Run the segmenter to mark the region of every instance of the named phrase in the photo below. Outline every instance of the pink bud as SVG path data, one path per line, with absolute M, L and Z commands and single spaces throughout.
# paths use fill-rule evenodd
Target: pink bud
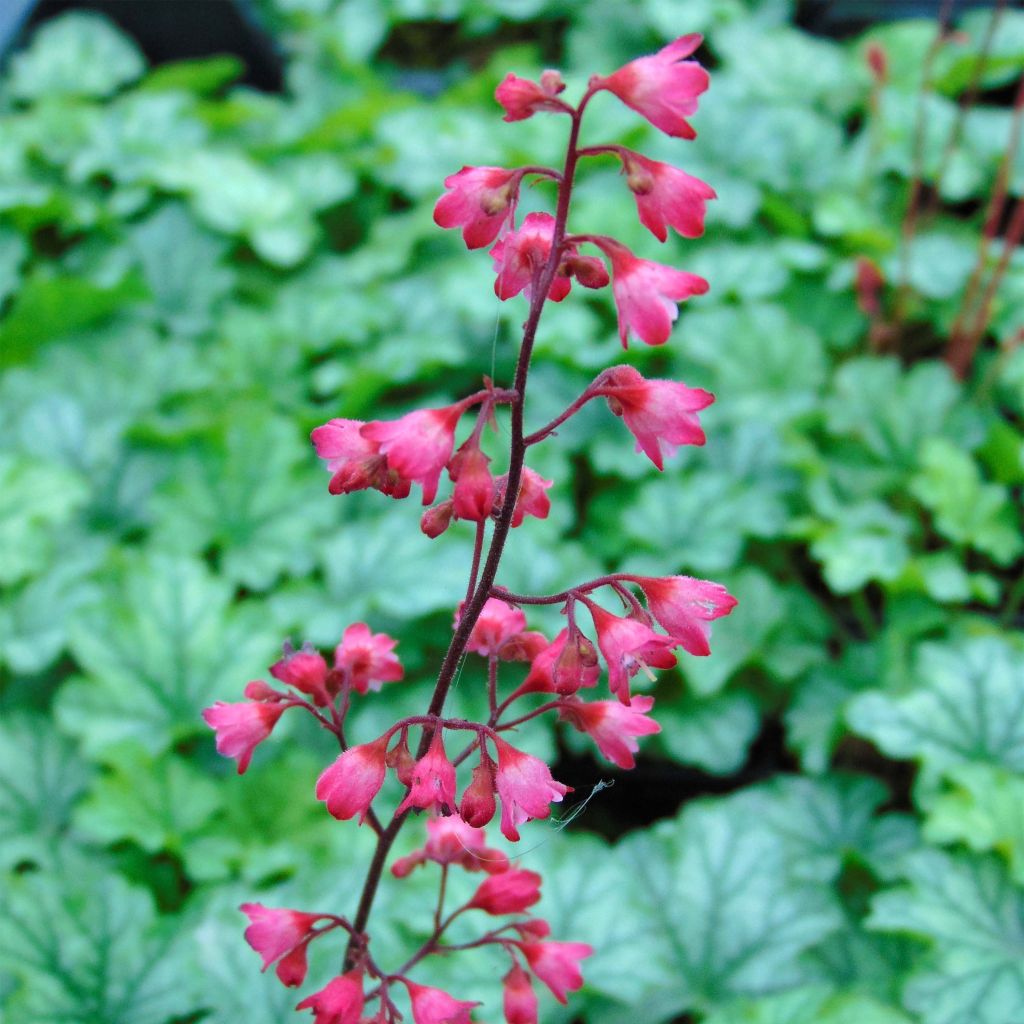
M 542 519 L 548 518 L 551 503 L 545 491 L 552 486 L 553 481 L 545 480 L 537 473 L 528 467 L 524 466 L 521 474 L 519 490 L 510 526 L 514 528 L 520 526 L 527 515 Z M 507 473 L 496 479 L 497 500 L 500 505 L 504 504 L 507 485 Z
M 268 701 L 273 702 L 287 699 L 287 695 L 274 689 L 263 681 L 256 680 L 248 682 L 244 689 L 244 695 L 248 700 L 257 701 Z
M 877 83 L 884 85 L 888 78 L 888 58 L 885 49 L 876 42 L 872 42 L 866 48 L 865 55 L 866 61 Z
M 429 808 L 448 814 L 456 805 L 456 776 L 455 769 L 446 756 L 442 738 L 443 728 L 438 724 L 434 729 L 430 746 L 427 752 L 413 767 L 409 791 L 395 813 L 399 814 L 411 808 Z
M 490 460 L 475 443 L 466 442 L 455 455 L 449 464 L 449 473 L 455 484 L 453 495 L 454 517 L 464 520 L 483 522 L 489 518 L 494 504 L 495 484 L 488 467 Z
M 216 747 L 219 754 L 237 759 L 237 770 L 240 775 L 245 772 L 251 760 L 255 747 L 269 736 L 285 708 L 277 704 L 244 702 L 240 703 L 227 703 L 219 701 L 202 712 L 203 720 L 216 731 Z
M 385 760 L 386 765 L 394 770 L 399 781 L 403 785 L 408 786 L 412 784 L 413 773 L 416 763 L 408 747 L 407 736 L 403 733 L 399 741 L 387 754 Z
M 584 287 L 591 289 L 597 289 L 606 287 L 610 279 L 605 263 L 598 257 L 574 254 L 568 257 L 563 264 L 566 276 L 573 277 Z
M 460 809 L 461 816 L 466 823 L 476 828 L 482 828 L 493 818 L 496 809 L 495 792 L 495 765 L 486 752 L 482 752 L 481 761 L 473 770 L 471 783 L 465 789 Z
M 560 111 L 568 108 L 554 97 L 561 91 L 559 87 L 561 80 L 559 75 L 557 80 L 553 77 L 558 72 L 545 72 L 539 84 L 509 73 L 496 89 L 495 98 L 505 111 L 504 121 L 511 122 L 527 119 L 539 111 Z
M 507 1024 L 538 1024 L 538 1001 L 529 976 L 517 963 L 503 979 L 504 989 L 503 1008 Z
M 447 530 L 452 520 L 453 514 L 453 502 L 450 498 L 428 509 L 422 515 L 420 524 L 421 530 L 428 538 L 435 539 Z
M 540 85 L 543 91 L 550 96 L 556 96 L 566 89 L 565 83 L 559 71 L 552 69 L 547 69 L 540 75 Z
M 562 695 L 574 694 L 581 688 L 596 685 L 600 673 L 597 652 L 592 642 L 580 632 L 569 630 L 560 652 L 554 660 L 551 671 L 553 690 Z
M 347 820 L 359 813 L 361 825 L 364 820 L 373 800 L 383 784 L 386 772 L 385 756 L 388 739 L 386 735 L 369 744 L 352 747 L 340 755 L 320 776 L 316 785 L 316 798 L 325 803 L 330 814 L 340 820 Z
M 492 915 L 513 914 L 524 912 L 540 900 L 541 876 L 535 872 L 516 869 L 511 869 L 503 873 L 490 876 L 483 881 L 468 904 L 470 908 L 480 909 Z
M 273 677 L 290 686 L 313 697 L 314 703 L 320 706 L 326 706 L 331 700 L 327 687 L 327 664 L 321 655 L 310 648 L 293 651 L 286 646 L 287 655 L 272 666 L 269 671 Z

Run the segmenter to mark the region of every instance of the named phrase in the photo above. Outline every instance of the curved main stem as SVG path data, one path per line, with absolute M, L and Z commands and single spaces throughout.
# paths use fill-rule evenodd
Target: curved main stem
M 524 429 L 524 407 L 530 361 L 541 314 L 560 262 L 576 165 L 579 157 L 577 146 L 582 115 L 591 95 L 589 90 L 573 112 L 564 168 L 560 181 L 551 248 L 548 260 L 534 276 L 530 306 L 515 372 L 511 405 L 511 437 L 508 474 L 503 505 L 494 527 L 486 557 L 471 597 L 467 601 L 441 665 L 427 714 L 439 717 L 473 628 L 492 590 L 509 531 L 521 480 L 527 446 Z M 379 836 L 363 887 L 353 925 L 356 934 L 362 934 L 366 927 L 388 854 L 409 813 L 395 815 Z M 426 752 L 432 736 L 432 729 L 424 729 L 416 757 L 421 758 Z M 350 940 L 345 957 L 345 970 L 351 964 L 354 940 Z

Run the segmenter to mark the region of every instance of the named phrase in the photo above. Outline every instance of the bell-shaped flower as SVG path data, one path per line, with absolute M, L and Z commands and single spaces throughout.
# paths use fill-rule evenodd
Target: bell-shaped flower
M 388 467 L 403 477 L 422 485 L 424 506 L 434 501 L 441 472 L 451 457 L 454 445 L 456 427 L 465 407 L 462 402 L 437 409 L 415 410 L 394 421 L 373 421 L 362 427 L 361 436 L 379 445 L 380 452 L 386 456 Z
M 444 228 L 462 227 L 463 240 L 469 249 L 481 248 L 493 242 L 513 211 L 522 172 L 496 167 L 466 167 L 445 179 L 444 184 L 447 191 L 436 203 L 433 215 L 435 223 Z
M 316 786 L 316 798 L 325 803 L 330 814 L 340 820 L 347 820 L 359 814 L 360 825 L 364 821 L 373 800 L 382 786 L 386 773 L 386 751 L 388 740 L 386 735 L 371 743 L 353 747 L 345 751 L 319 776 Z
M 710 622 L 731 613 L 738 601 L 722 585 L 706 580 L 681 575 L 662 578 L 648 577 L 634 577 L 635 581 L 643 589 L 650 612 L 662 627 L 689 653 L 700 656 L 709 655 Z
M 663 243 L 667 238 L 667 225 L 672 227 L 684 237 L 697 238 L 703 234 L 706 202 L 717 197 L 715 191 L 704 182 L 669 164 L 653 160 L 625 148 L 617 149 L 627 177 L 627 183 L 635 197 L 640 221 Z
M 535 872 L 521 869 L 511 869 L 505 872 L 489 876 L 480 884 L 467 906 L 493 915 L 514 914 L 524 912 L 540 900 L 541 876 Z
M 480 1002 L 459 1001 L 442 990 L 423 986 L 402 978 L 409 992 L 414 1024 L 470 1024 L 470 1011 Z
M 526 629 L 526 619 L 522 610 L 496 598 L 488 598 L 483 607 L 472 629 L 467 645 L 468 650 L 486 657 L 493 656 L 501 657 L 502 646 Z M 452 628 L 457 628 L 463 607 L 460 605 Z
M 614 240 L 595 235 L 594 241 L 606 252 L 612 263 L 612 286 L 618 317 L 619 334 L 623 347 L 627 347 L 630 332 L 649 345 L 661 345 L 669 338 L 672 325 L 678 316 L 678 303 L 708 290 L 708 282 L 700 276 L 636 257 L 629 249 Z
M 638 749 L 636 737 L 660 732 L 661 728 L 657 722 L 647 716 L 655 700 L 649 696 L 636 695 L 626 704 L 616 701 L 601 701 L 586 703 L 576 698 L 569 698 L 560 703 L 559 716 L 561 720 L 570 722 L 578 731 L 589 734 L 605 758 L 623 769 L 632 769 L 635 765 L 634 755 Z
M 616 616 L 588 601 L 597 632 L 598 644 L 608 666 L 610 691 L 624 704 L 628 704 L 630 699 L 629 679 L 642 669 L 647 670 L 651 667 L 662 669 L 674 667 L 678 660 L 670 649 L 681 642 L 675 638 L 662 636 L 637 619 Z
M 546 818 L 550 813 L 550 803 L 559 801 L 572 789 L 554 780 L 547 765 L 537 758 L 518 750 L 500 739 L 495 739 L 498 755 L 498 764 L 496 778 L 497 791 L 502 803 L 501 830 L 507 839 L 517 842 L 520 838 L 517 826 L 529 820 Z
M 503 980 L 503 1006 L 506 1024 L 538 1024 L 538 999 L 534 991 L 530 975 L 515 963 Z
M 540 84 L 509 73 L 496 89 L 495 98 L 505 111 L 504 121 L 513 122 L 526 119 L 539 111 L 564 111 L 570 109 L 555 97 L 565 88 L 558 72 L 546 71 L 542 74 Z
M 714 395 L 702 389 L 688 387 L 681 382 L 644 378 L 634 367 L 623 365 L 604 371 L 597 379 L 591 389 L 592 394 L 605 396 L 612 412 L 620 417 L 636 439 L 638 451 L 643 451 L 659 470 L 663 469 L 664 454 L 673 455 L 680 445 L 703 445 L 706 437 L 696 414 L 714 401 Z
M 361 970 L 353 970 L 330 981 L 324 988 L 302 1000 L 296 1007 L 297 1010 L 309 1009 L 314 1012 L 314 1024 L 360 1024 L 364 1007 L 363 976 Z
M 580 633 L 566 628 L 561 631 L 552 642 L 533 659 L 528 675 L 518 689 L 518 693 L 539 692 L 553 692 L 565 695 L 575 694 L 581 687 L 591 687 L 597 684 L 600 674 L 596 650 L 588 639 Z
M 547 985 L 557 1000 L 563 1004 L 567 1002 L 567 993 L 579 989 L 583 983 L 578 961 L 593 954 L 593 947 L 584 943 L 543 941 L 517 943 L 531 970 L 537 978 Z
M 456 807 L 456 771 L 446 755 L 442 735 L 442 726 L 436 725 L 431 742 L 426 754 L 417 761 L 412 773 L 409 791 L 395 813 L 399 814 L 412 808 L 428 808 L 447 814 Z
M 458 814 L 445 817 L 430 817 L 426 824 L 428 837 L 424 847 L 396 861 L 391 870 L 396 877 L 404 877 L 417 866 L 429 861 L 443 865 L 457 865 L 468 871 L 485 871 L 490 874 L 506 871 L 509 867 L 509 859 L 502 851 L 486 846 L 486 835 L 483 829 L 470 826 Z
M 702 35 L 692 34 L 677 39 L 656 53 L 633 60 L 609 76 L 591 78 L 591 86 L 612 92 L 624 103 L 666 134 L 677 138 L 692 139 L 697 134 L 686 119 L 696 112 L 700 95 L 709 87 L 709 76 L 697 61 L 686 60 L 702 43 Z
M 284 908 L 268 908 L 258 903 L 245 903 L 238 908 L 249 917 L 251 924 L 245 929 L 244 939 L 262 958 L 264 971 L 275 961 L 279 961 L 276 973 L 284 985 L 293 987 L 301 984 L 306 974 L 306 945 L 314 935 L 313 928 L 324 915 L 306 913 Z
M 555 222 L 551 215 L 543 212 L 532 212 L 525 217 L 520 228 L 507 234 L 494 245 L 490 251 L 496 273 L 495 292 L 502 300 L 506 300 L 524 291 L 527 299 L 531 298 L 532 283 L 535 272 L 546 263 L 550 255 Z M 571 289 L 570 277 L 556 274 L 549 289 L 548 297 L 556 302 L 564 299 Z
M 331 695 L 328 684 L 328 667 L 324 658 L 309 645 L 297 650 L 292 650 L 289 644 L 285 646 L 285 656 L 268 669 L 271 675 L 280 681 L 312 697 L 315 704 L 319 706 L 325 706 L 330 703 Z
M 404 673 L 403 667 L 393 651 L 399 641 L 383 633 L 373 634 L 365 623 L 354 623 L 345 629 L 341 642 L 335 649 L 334 662 L 335 670 L 347 678 L 353 690 L 360 694 L 365 694 L 369 691 L 379 691 L 383 683 L 402 680 Z
M 251 702 L 229 703 L 219 701 L 202 712 L 203 719 L 216 733 L 216 749 L 220 755 L 237 759 L 237 770 L 240 775 L 245 772 L 251 760 L 255 747 L 269 736 L 285 708 L 277 703 Z
M 553 481 L 543 479 L 538 473 L 526 466 L 522 467 L 519 489 L 511 521 L 511 527 L 515 528 L 521 525 L 527 515 L 545 520 L 550 512 L 551 502 L 545 491 L 552 486 Z M 504 504 L 508 478 L 506 473 L 495 479 L 497 500 L 500 505 Z
M 410 493 L 411 482 L 389 466 L 378 444 L 363 436 L 361 432 L 365 424 L 361 421 L 336 418 L 314 429 L 311 436 L 317 455 L 326 462 L 332 477 L 328 487 L 331 494 L 344 494 L 371 488 L 397 499 L 406 497 Z
M 494 505 L 495 483 L 488 467 L 490 460 L 482 451 L 477 443 L 471 438 L 455 453 L 448 466 L 449 474 L 455 482 L 452 498 L 454 515 L 459 519 L 484 523 L 490 516 Z
M 495 789 L 495 765 L 486 752 L 482 750 L 480 763 L 474 768 L 471 781 L 464 791 L 459 811 L 462 818 L 468 825 L 480 828 L 490 822 L 496 812 Z

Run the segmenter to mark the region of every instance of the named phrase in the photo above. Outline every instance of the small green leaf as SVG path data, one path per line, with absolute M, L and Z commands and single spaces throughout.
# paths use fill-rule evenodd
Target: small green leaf
M 705 1019 L 704 1024 L 915 1024 L 912 1020 L 898 1009 L 870 996 L 837 992 L 824 985 L 807 985 L 786 992 L 756 1000 L 748 1000 L 714 1013 Z
M 749 746 L 756 736 L 760 725 L 760 716 L 757 702 L 749 694 L 727 693 L 707 698 L 686 697 L 672 702 L 659 700 L 656 709 L 656 718 L 663 728 L 657 739 L 657 745 L 681 763 L 695 765 L 713 774 L 729 775 L 737 771 L 746 760 Z

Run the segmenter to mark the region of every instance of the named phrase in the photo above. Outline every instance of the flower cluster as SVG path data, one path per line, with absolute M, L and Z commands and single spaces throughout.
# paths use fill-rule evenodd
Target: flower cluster
M 561 74 L 546 70 L 536 82 L 509 74 L 495 93 L 509 123 L 548 113 L 570 118 L 564 167 L 464 167 L 447 178 L 433 217 L 442 228 L 459 229 L 468 249 L 489 248 L 500 300 L 523 296 L 530 305 L 513 382 L 504 389 L 485 377 L 479 391 L 445 406 L 415 409 L 394 420 L 330 419 L 312 432 L 313 445 L 329 471 L 331 495 L 373 489 L 398 500 L 422 490 L 421 532 L 434 539 L 458 522 L 471 524 L 476 538 L 466 593 L 455 612 L 450 642 L 425 712 L 401 717 L 376 737 L 351 744 L 345 726 L 354 695 L 360 699 L 405 676 L 392 638 L 358 622 L 347 628 L 330 661 L 311 646 L 292 648 L 268 671 L 277 683 L 249 682 L 244 703 L 217 703 L 204 712 L 221 754 L 236 759 L 241 773 L 286 710 L 300 707 L 336 738 L 340 751 L 315 782 L 315 796 L 335 819 L 368 825 L 378 840 L 354 916 L 244 904 L 247 940 L 286 987 L 305 983 L 309 944 L 330 933 L 346 937 L 343 971 L 297 1004 L 320 1024 L 394 1024 L 404 1016 L 399 1003 L 408 1004 L 414 1024 L 468 1024 L 476 1004 L 413 980 L 409 972 L 431 956 L 493 945 L 509 956 L 503 996 L 505 1024 L 537 1024 L 537 979 L 561 1002 L 584 983 L 579 964 L 593 950 L 584 943 L 551 940 L 548 923 L 530 913 L 541 897 L 542 877 L 489 844 L 484 829 L 496 818 L 505 842 L 518 842 L 521 825 L 547 817 L 572 789 L 554 778 L 550 765 L 510 743 L 509 733 L 546 714 L 588 736 L 601 756 L 622 770 L 633 768 L 641 737 L 657 733 L 653 696 L 631 692 L 636 674 L 675 667 L 680 651 L 699 657 L 710 653 L 711 622 L 730 613 L 736 601 L 720 584 L 683 575 L 649 576 L 615 572 L 553 594 L 515 594 L 496 582 L 508 534 L 528 517 L 548 518 L 554 484 L 526 465 L 526 455 L 591 400 L 603 398 L 658 470 L 679 446 L 705 443 L 699 413 L 714 400 L 710 393 L 674 380 L 646 378 L 629 364 L 605 368 L 556 418 L 531 434 L 524 430 L 524 407 L 533 345 L 544 304 L 566 300 L 574 283 L 588 289 L 611 288 L 621 342 L 666 343 L 683 302 L 708 290 L 700 276 L 638 256 L 614 237 L 567 233 L 567 217 L 579 162 L 611 156 L 619 162 L 642 224 L 662 243 L 671 229 L 687 239 L 701 235 L 712 188 L 684 171 L 616 144 L 579 147 L 579 129 L 586 107 L 600 93 L 609 93 L 671 137 L 693 139 L 692 118 L 709 76 L 691 57 L 702 40 L 691 34 L 606 76 L 593 76 L 577 105 L 566 102 Z M 403 823 L 416 813 L 425 816 L 427 842 L 389 865 L 395 879 L 429 863 L 440 868 L 439 896 L 425 940 L 401 967 L 387 971 L 376 961 L 368 922 L 382 871 Z M 467 652 L 481 659 L 488 711 L 479 722 L 444 715 L 444 705 L 457 669 Z M 554 214 L 533 211 L 516 223 L 520 190 L 529 178 L 553 183 L 559 192 Z M 484 874 L 471 898 L 446 913 L 446 881 L 452 868 Z M 482 437 L 508 411 L 506 471 L 495 474 Z M 566 624 L 555 636 L 528 627 L 525 609 L 540 605 L 559 606 Z M 454 944 L 448 931 L 456 920 L 464 933 L 476 923 L 475 938 Z M 445 472 L 452 489 L 437 499 Z

